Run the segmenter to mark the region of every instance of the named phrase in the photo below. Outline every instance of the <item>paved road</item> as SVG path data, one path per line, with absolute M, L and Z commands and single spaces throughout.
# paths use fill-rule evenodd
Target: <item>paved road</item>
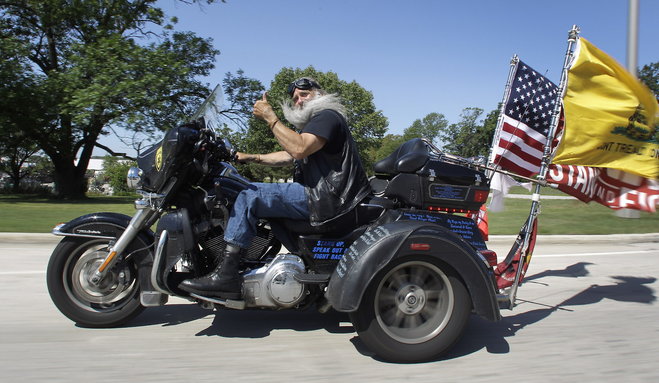
M 654 236 L 544 237 L 539 238 L 528 281 L 520 288 L 518 306 L 512 311 L 505 310 L 502 322 L 494 324 L 472 316 L 465 336 L 453 351 L 442 360 L 426 364 L 396 365 L 377 360 L 364 348 L 344 315 L 309 312 L 230 311 L 210 312 L 182 300 L 173 300 L 166 307 L 148 309 L 126 327 L 114 329 L 80 329 L 59 313 L 50 301 L 45 286 L 45 265 L 55 242 L 38 235 L 28 237 L 0 236 L 0 371 L 4 382 L 62 382 L 81 381 L 104 382 L 298 381 L 313 382 L 357 381 L 475 382 L 512 381 L 659 382 L 659 306 L 657 299 L 659 268 L 659 234 Z M 502 258 L 513 237 L 496 237 L 490 244 Z

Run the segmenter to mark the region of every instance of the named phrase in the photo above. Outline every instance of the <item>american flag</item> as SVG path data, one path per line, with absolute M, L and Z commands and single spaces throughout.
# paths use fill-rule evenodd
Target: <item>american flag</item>
M 514 70 L 514 76 L 509 93 L 506 100 L 498 140 L 493 144 L 494 154 L 493 163 L 504 169 L 526 177 L 531 177 L 539 172 L 544 149 L 551 124 L 552 114 L 558 95 L 557 86 L 520 60 L 518 61 Z

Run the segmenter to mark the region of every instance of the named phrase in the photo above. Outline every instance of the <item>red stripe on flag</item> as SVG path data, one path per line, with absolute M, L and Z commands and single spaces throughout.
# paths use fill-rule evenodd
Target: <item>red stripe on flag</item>
M 501 146 L 507 148 L 507 150 L 526 162 L 527 163 L 536 167 L 539 167 L 541 163 L 541 158 L 536 156 L 532 154 L 515 144 L 511 142 L 501 139 Z
M 502 168 L 525 177 L 530 177 L 537 173 L 538 171 L 533 172 L 521 166 L 516 162 L 505 157 L 501 156 L 495 156 L 494 163 L 498 165 Z
M 517 127 L 504 122 L 502 130 L 515 136 L 519 138 L 523 142 L 527 145 L 541 152 L 543 152 L 546 139 L 542 141 L 539 141 L 527 134 L 525 130 L 520 127 Z M 504 145 L 498 145 L 502 147 Z

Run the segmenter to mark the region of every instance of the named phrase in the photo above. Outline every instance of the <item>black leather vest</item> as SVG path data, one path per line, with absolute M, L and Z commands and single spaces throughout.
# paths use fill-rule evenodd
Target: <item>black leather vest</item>
M 342 146 L 342 150 L 332 155 L 322 150 L 317 151 L 305 159 L 297 162 L 301 171 L 302 181 L 308 198 L 311 224 L 315 226 L 321 225 L 341 216 L 356 207 L 361 200 L 369 194 L 370 190 L 367 176 L 363 168 L 355 142 L 352 137 L 344 119 L 341 115 L 342 127 L 345 131 L 345 140 Z

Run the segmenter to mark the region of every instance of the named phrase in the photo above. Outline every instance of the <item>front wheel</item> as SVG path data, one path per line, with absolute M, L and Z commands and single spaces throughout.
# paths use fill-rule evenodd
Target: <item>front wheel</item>
M 419 362 L 431 360 L 438 357 L 452 347 L 461 337 L 471 311 L 472 303 L 465 285 L 453 270 L 444 264 L 427 258 L 409 257 L 394 262 L 376 275 L 369 286 L 357 311 L 351 314 L 351 319 L 361 339 L 367 347 L 385 360 L 396 362 Z
M 112 327 L 121 325 L 139 314 L 145 308 L 141 305 L 137 269 L 133 261 L 120 261 L 112 268 L 98 285 L 90 283 L 89 279 L 106 257 L 110 246 L 107 240 L 90 238 L 82 238 L 66 237 L 58 245 L 51 256 L 47 269 L 47 285 L 51 298 L 58 309 L 66 316 L 81 326 L 90 327 Z

